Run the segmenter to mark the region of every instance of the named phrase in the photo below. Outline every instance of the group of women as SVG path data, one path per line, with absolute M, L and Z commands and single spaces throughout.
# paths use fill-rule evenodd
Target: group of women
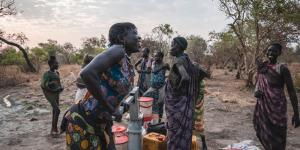
M 80 74 L 82 82 L 87 89 L 87 94 L 76 104 L 71 107 L 64 116 L 65 121 L 66 141 L 68 149 L 76 150 L 79 149 L 116 150 L 111 129 L 113 123 L 113 116 L 119 121 L 123 115 L 117 109 L 123 99 L 130 91 L 133 87 L 134 71 L 134 67 L 131 63 L 129 56 L 133 53 L 139 52 L 141 39 L 138 34 L 137 28 L 134 24 L 127 22 L 113 24 L 109 31 L 109 48 L 95 57 L 92 61 L 83 68 Z M 161 58 L 161 53 L 158 53 L 156 57 L 159 68 L 171 69 L 164 88 L 164 99 L 166 115 L 167 141 L 167 146 L 168 150 L 191 150 L 193 129 L 200 128 L 194 121 L 195 108 L 203 105 L 203 101 L 197 101 L 201 96 L 203 83 L 202 79 L 208 75 L 190 60 L 188 55 L 184 53 L 188 43 L 186 39 L 180 36 L 174 38 L 172 42 L 170 53 L 174 60 L 170 67 L 159 63 Z M 284 85 L 287 85 L 288 92 L 294 109 L 293 124 L 296 128 L 300 125 L 297 99 L 290 73 L 287 67 L 277 62 L 277 58 L 281 53 L 281 46 L 278 44 L 274 44 L 269 47 L 267 54 L 269 61 L 258 63 L 258 77 L 255 95 L 258 99 L 254 115 L 254 127 L 257 133 L 259 139 L 266 150 L 284 150 L 286 141 L 287 119 L 286 101 L 284 93 Z M 162 85 L 149 85 L 155 89 L 162 87 Z M 63 88 L 57 87 L 56 92 L 61 92 Z M 141 88 L 142 92 L 147 92 L 147 88 Z M 57 128 L 54 127 L 53 131 L 57 132 Z M 55 110 L 55 115 L 60 112 Z M 159 94 L 155 90 L 154 94 Z

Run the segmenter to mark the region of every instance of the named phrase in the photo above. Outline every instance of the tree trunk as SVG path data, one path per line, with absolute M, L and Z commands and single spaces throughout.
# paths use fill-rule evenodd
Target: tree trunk
M 242 70 L 244 66 L 244 64 L 245 63 L 241 62 L 237 65 L 237 73 L 235 77 L 237 78 L 235 79 L 242 79 Z
M 227 60 L 226 59 L 224 63 L 222 63 L 222 68 L 226 68 L 227 65 L 232 58 L 230 56 Z
M 255 87 L 254 86 L 253 79 L 255 72 L 253 71 L 249 71 L 247 75 L 246 83 L 246 87 L 251 88 Z
M 31 72 L 37 72 L 35 68 L 29 59 L 28 55 L 25 49 L 18 44 L 7 40 L 1 37 L 0 36 L 0 40 L 9 45 L 17 47 L 22 53 L 25 60 L 27 64 L 28 65 Z
M 237 71 L 237 73 L 235 77 L 237 78 L 235 79 L 241 79 L 241 72 L 240 67 Z

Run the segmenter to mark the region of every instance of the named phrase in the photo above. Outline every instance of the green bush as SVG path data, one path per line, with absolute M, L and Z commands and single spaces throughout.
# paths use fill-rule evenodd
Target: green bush
M 83 61 L 83 55 L 79 53 L 73 53 L 69 54 L 70 59 L 70 63 L 74 64 L 78 64 L 81 65 Z
M 96 48 L 95 51 L 96 52 L 92 55 L 97 55 L 104 51 L 106 49 L 102 48 Z
M 86 54 L 96 56 L 98 54 L 99 54 L 105 50 L 105 48 L 95 48 L 87 47 L 89 48 L 84 48 L 78 51 L 84 56 Z
M 5 49 L 4 49 L 1 55 L 0 64 L 1 65 L 21 65 L 25 63 L 25 61 L 21 52 L 20 51 L 16 51 L 16 49 L 10 47 Z
M 35 47 L 34 49 L 33 47 L 30 51 L 32 55 L 36 58 L 37 58 L 37 61 L 41 62 L 45 62 L 47 61 L 49 56 L 48 57 L 48 52 L 44 49 L 43 48 Z

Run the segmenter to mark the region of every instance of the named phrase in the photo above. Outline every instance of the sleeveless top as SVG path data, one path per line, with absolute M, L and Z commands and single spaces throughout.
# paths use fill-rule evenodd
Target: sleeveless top
M 100 76 L 101 81 L 99 84 L 103 98 L 107 100 L 114 108 L 117 108 L 120 104 L 124 97 L 132 90 L 133 86 L 134 70 L 129 58 L 125 53 L 125 56 L 119 63 L 114 65 L 106 71 L 101 75 Z M 108 112 L 108 109 L 104 106 L 88 92 L 87 93 L 84 98 L 80 103 L 80 104 L 83 108 L 86 114 L 87 115 L 91 115 L 100 119 L 102 119 L 107 120 L 107 119 L 111 120 L 111 116 Z
M 163 86 L 165 82 L 165 73 L 166 71 L 167 70 L 163 69 L 157 72 L 156 73 L 152 72 L 151 75 L 150 83 L 151 87 L 158 89 L 162 87 L 163 87 Z M 152 71 L 153 71 L 159 69 L 163 66 L 163 63 L 159 64 L 153 63 L 152 66 Z

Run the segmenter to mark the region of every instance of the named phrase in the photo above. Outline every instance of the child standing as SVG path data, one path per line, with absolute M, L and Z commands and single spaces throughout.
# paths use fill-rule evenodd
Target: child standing
M 63 90 L 64 89 L 61 84 L 60 80 L 59 73 L 57 70 L 59 66 L 55 56 L 50 56 L 50 59 L 48 60 L 48 64 L 50 68 L 49 70 L 44 73 L 41 83 L 41 87 L 45 96 L 45 97 L 51 105 L 53 109 L 52 114 L 52 125 L 50 134 L 53 136 L 58 135 L 58 130 L 57 126 L 58 118 L 60 113 L 59 104 L 59 95 Z

